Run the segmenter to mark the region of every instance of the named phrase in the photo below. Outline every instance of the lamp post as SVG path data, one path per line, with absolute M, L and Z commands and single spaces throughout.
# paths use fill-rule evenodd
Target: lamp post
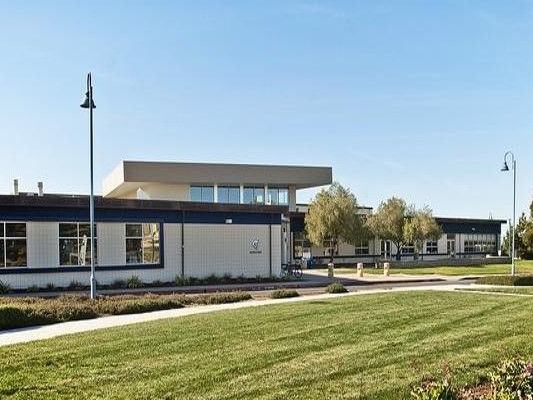
M 91 269 L 90 280 L 90 295 L 93 300 L 96 298 L 96 286 L 95 271 L 94 254 L 95 250 L 94 241 L 94 200 L 93 177 L 93 110 L 95 107 L 93 100 L 93 95 L 92 78 L 91 73 L 88 73 L 87 80 L 87 89 L 85 101 L 80 106 L 80 107 L 89 109 L 90 123 L 90 251 L 90 265 Z
M 511 271 L 511 275 L 515 275 L 515 233 L 516 221 L 515 217 L 516 203 L 516 161 L 514 155 L 511 151 L 507 151 L 504 156 L 504 164 L 500 171 L 506 172 L 510 170 L 507 163 L 507 158 L 510 154 L 511 157 L 513 174 L 513 221 L 511 229 L 512 245 L 511 252 L 512 262 Z

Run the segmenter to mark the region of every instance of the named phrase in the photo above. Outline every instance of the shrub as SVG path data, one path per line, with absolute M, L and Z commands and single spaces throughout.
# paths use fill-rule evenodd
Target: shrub
M 493 398 L 496 399 L 514 400 L 529 399 L 533 398 L 533 364 L 527 362 L 517 357 L 516 359 L 504 360 L 491 375 L 491 382 L 493 393 Z
M 177 275 L 174 280 L 175 285 L 180 286 L 184 286 L 186 283 L 186 279 L 181 275 Z
M 72 280 L 69 285 L 68 288 L 69 290 L 78 291 L 82 290 L 84 289 L 84 285 L 80 282 L 76 280 Z
M 187 296 L 183 296 L 182 300 L 185 304 L 189 305 L 196 304 L 203 305 L 218 304 L 239 302 L 242 301 L 249 300 L 253 297 L 247 292 L 239 291 L 232 292 L 219 292 L 211 294 L 199 295 Z
M 143 283 L 139 277 L 135 275 L 134 275 L 127 279 L 126 283 L 126 287 L 130 289 L 138 288 L 142 288 L 143 287 Z
M 332 283 L 327 286 L 326 291 L 328 293 L 343 293 L 347 292 L 347 289 L 340 283 Z
M 215 275 L 216 274 L 212 274 L 210 275 L 204 279 L 204 282 L 208 284 L 215 284 L 220 283 L 220 278 Z
M 524 275 L 520 276 L 516 275 L 515 276 L 507 275 L 485 276 L 479 278 L 475 283 L 481 284 L 494 285 L 517 286 L 533 286 L 533 275 Z
M 431 381 L 425 382 L 421 385 L 416 387 L 411 391 L 411 395 L 413 399 L 420 400 L 453 400 L 457 399 L 453 391 L 450 380 L 447 378 L 445 378 L 441 381 Z
M 0 294 L 6 294 L 10 293 L 12 289 L 10 285 L 6 282 L 4 282 L 0 280 Z
M 110 285 L 110 286 L 112 289 L 116 289 L 125 288 L 126 286 L 126 281 L 125 281 L 121 279 L 115 279 Z
M 40 290 L 39 286 L 35 285 L 31 285 L 33 286 L 29 286 L 26 290 L 28 293 L 32 293 L 39 292 Z
M 232 275 L 229 273 L 224 273 L 221 279 L 222 284 L 223 283 L 231 283 L 232 281 Z
M 151 285 L 155 287 L 161 287 L 165 284 L 160 280 L 154 280 Z
M 294 297 L 298 297 L 299 293 L 295 290 L 278 289 L 271 292 L 270 297 L 273 299 L 289 298 Z
M 185 280 L 185 285 L 192 285 L 199 284 L 201 283 L 199 278 L 191 276 Z
M 55 290 L 56 286 L 55 288 L 55 284 L 50 282 L 51 283 L 47 283 L 46 286 L 46 290 L 51 291 Z

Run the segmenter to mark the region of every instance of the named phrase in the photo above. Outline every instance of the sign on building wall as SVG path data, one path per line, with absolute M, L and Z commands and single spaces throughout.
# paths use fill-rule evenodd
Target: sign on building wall
M 249 253 L 252 254 L 261 254 L 262 252 L 261 243 L 259 238 L 257 237 L 252 237 L 250 240 L 250 249 Z

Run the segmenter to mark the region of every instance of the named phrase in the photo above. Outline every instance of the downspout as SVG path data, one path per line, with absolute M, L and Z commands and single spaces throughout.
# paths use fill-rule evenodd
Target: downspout
M 272 216 L 271 214 L 269 225 L 269 276 L 272 276 L 272 226 L 271 219 L 272 221 Z

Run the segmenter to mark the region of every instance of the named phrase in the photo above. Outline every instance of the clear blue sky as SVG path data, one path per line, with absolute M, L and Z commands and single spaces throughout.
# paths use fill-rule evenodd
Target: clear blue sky
M 84 97 L 87 71 L 93 71 L 95 96 L 95 181 L 98 194 L 102 180 L 122 159 L 332 165 L 335 179 L 349 187 L 363 204 L 374 206 L 391 195 L 399 196 L 419 206 L 429 205 L 438 216 L 510 218 L 512 203 L 512 175 L 499 172 L 505 150 L 514 151 L 518 161 L 518 210 L 527 210 L 533 191 L 533 51 L 533 3 L 516 1 L 399 1 L 124 1 L 58 2 L 0 0 L 0 131 L 2 142 L 0 193 L 10 193 L 13 177 L 21 179 L 21 191 L 36 191 L 36 182 L 42 180 L 48 192 L 88 193 L 88 113 L 78 107 Z M 313 192 L 306 191 L 297 200 L 307 201 Z

